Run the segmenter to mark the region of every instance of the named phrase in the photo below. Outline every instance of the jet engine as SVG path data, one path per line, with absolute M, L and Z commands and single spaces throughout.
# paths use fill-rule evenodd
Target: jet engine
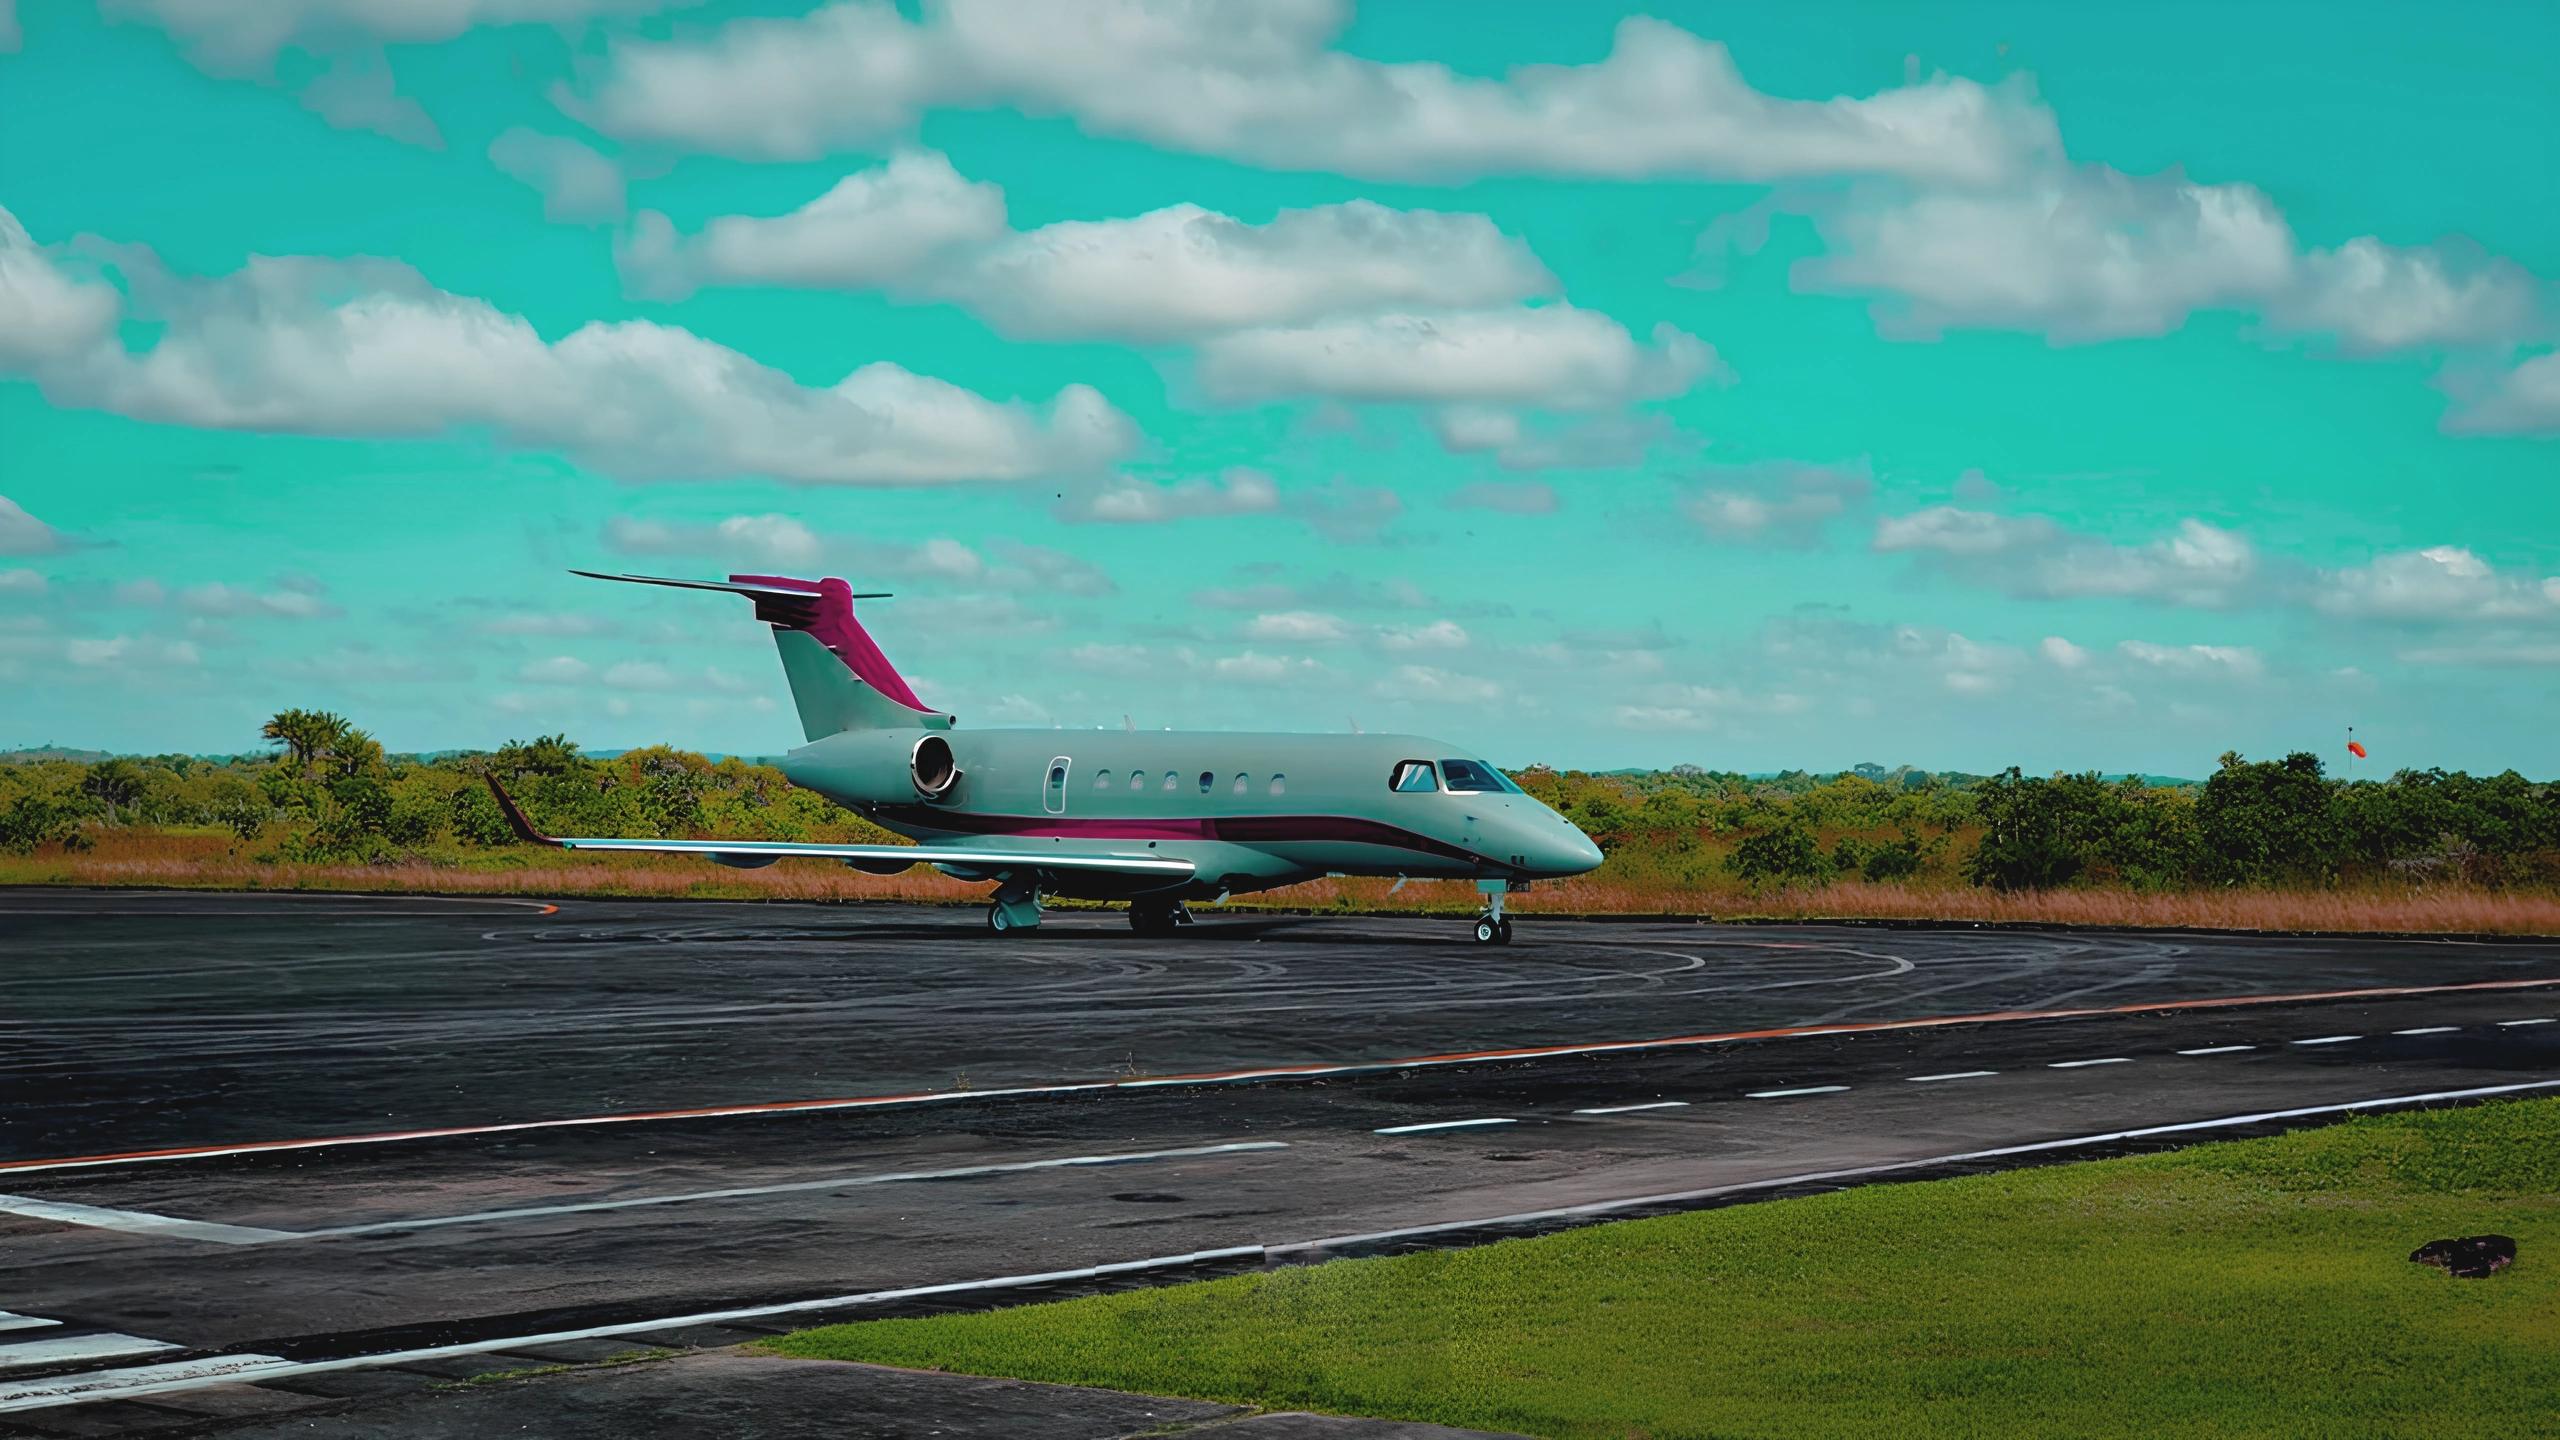
M 911 778 L 916 792 L 928 801 L 939 801 L 950 797 L 962 775 L 948 740 L 939 734 L 929 733 L 918 739 L 911 752 L 910 763 Z

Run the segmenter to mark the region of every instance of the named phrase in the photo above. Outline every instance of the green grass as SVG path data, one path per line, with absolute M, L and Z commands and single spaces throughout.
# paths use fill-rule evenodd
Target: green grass
M 778 1352 L 1578 1438 L 2061 1435 L 2550 1436 L 2560 1433 L 2560 1099 L 2357 1120 L 2330 1128 L 2149 1156 L 1851 1192 L 1604 1226 L 1468 1250 L 1356 1261 L 994 1312 L 825 1327 L 772 1342 Z M 2457 1280 L 2404 1258 L 2426 1239 L 2489 1230 L 2518 1237 L 2518 1264 L 2487 1280 Z

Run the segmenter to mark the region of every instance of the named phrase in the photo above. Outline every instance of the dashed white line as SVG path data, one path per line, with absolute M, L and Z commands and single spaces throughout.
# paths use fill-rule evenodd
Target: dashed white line
M 1481 1118 L 1390 1127 L 1376 1129 L 1373 1133 L 1384 1135 L 1400 1135 L 1465 1128 L 1499 1126 L 1516 1123 L 1512 1118 L 1502 1117 Z
M 259 1244 L 292 1237 L 291 1232 L 199 1221 L 148 1213 L 5 1195 L 0 1195 L 0 1212 L 85 1227 L 228 1244 Z
M 2446 1025 L 2395 1030 L 2392 1034 L 2402 1036 L 2416 1036 L 2455 1032 L 2462 1027 Z
M 1619 1106 L 1578 1109 L 1571 1113 L 1580 1115 L 1607 1115 L 1668 1108 L 1685 1108 L 1690 1102 L 1672 1101 L 1659 1101 Z
M 2230 1045 L 2181 1050 L 2176 1053 L 2182 1056 L 2207 1056 L 2241 1052 L 2255 1050 L 2256 1046 L 2252 1044 L 2234 1044 Z
M 2535 1018 L 2498 1022 L 2500 1028 L 2540 1025 L 2555 1023 L 2553 1017 L 2539 1017 Z
M 2315 1037 L 2294 1040 L 2290 1043 L 2299 1046 L 2321 1046 L 2345 1043 L 2363 1039 L 2361 1035 L 2350 1034 Z
M 1983 1078 L 1995 1076 L 1998 1072 L 1983 1070 L 1906 1077 L 1909 1083 L 1924 1083 L 1972 1078 Z
M 1821 1086 L 1747 1092 L 1747 1098 L 1780 1098 L 1842 1092 L 1851 1088 L 1844 1085 Z
M 60 1324 L 59 1320 L 17 1314 L 12 1312 L 0 1311 L 0 1331 L 10 1331 L 54 1326 Z
M 118 1333 L 93 1334 L 22 1341 L 0 1345 L 0 1371 L 32 1368 L 71 1362 L 117 1358 L 181 1348 L 166 1342 Z
M 2059 1062 L 2050 1062 L 2047 1068 L 2080 1068 L 2092 1066 L 2131 1063 L 2129 1057 L 2105 1057 L 2099 1058 Z

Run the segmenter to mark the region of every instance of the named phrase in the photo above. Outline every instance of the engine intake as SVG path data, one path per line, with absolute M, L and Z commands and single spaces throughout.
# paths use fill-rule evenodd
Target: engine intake
M 938 734 L 929 733 L 918 740 L 911 751 L 910 772 L 916 793 L 930 801 L 944 800 L 952 795 L 962 775 L 947 739 Z

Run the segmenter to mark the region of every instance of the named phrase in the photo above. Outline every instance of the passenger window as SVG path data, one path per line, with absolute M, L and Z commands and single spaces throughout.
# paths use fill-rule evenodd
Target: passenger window
M 1132 790 L 1141 790 L 1145 788 L 1146 780 L 1144 772 L 1134 771 L 1130 775 L 1128 788 Z
M 1212 772 L 1202 771 L 1198 778 L 1199 791 L 1205 795 L 1210 792 L 1214 783 L 1214 776 Z
M 1111 772 L 1105 768 L 1096 772 L 1093 786 L 1094 790 L 1105 790 L 1110 788 L 1112 783 Z
M 1245 774 L 1239 773 L 1233 778 L 1232 793 L 1240 796 L 1247 793 L 1249 782 L 1248 778 Z
M 1269 793 L 1273 795 L 1281 795 L 1286 793 L 1286 782 L 1285 775 L 1275 774 L 1269 783 Z
M 1162 790 L 1166 792 L 1172 792 L 1176 790 L 1178 785 L 1178 778 L 1174 772 L 1167 771 L 1162 782 Z
M 1390 789 L 1398 793 L 1420 793 L 1433 792 L 1438 789 L 1437 775 L 1431 762 L 1423 760 L 1406 760 L 1398 763 L 1391 773 Z

